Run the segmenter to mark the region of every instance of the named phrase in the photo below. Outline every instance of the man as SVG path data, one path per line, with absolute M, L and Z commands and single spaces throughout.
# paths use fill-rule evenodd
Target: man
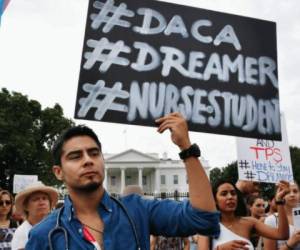
M 58 198 L 58 194 L 55 188 L 46 186 L 40 182 L 36 182 L 28 186 L 23 190 L 17 194 L 15 201 L 16 211 L 26 217 L 26 219 L 16 230 L 12 240 L 12 250 L 16 250 L 25 249 L 25 246 L 28 240 L 28 236 L 29 232 L 33 226 L 40 222 L 43 218 L 49 214 L 52 208 L 56 205 Z
M 104 170 L 104 162 L 100 143 L 95 133 L 90 129 L 84 126 L 74 127 L 64 132 L 58 139 L 53 149 L 54 162 L 53 171 L 57 178 L 63 181 L 68 189 L 69 195 L 65 200 L 65 206 L 60 212 L 54 212 L 41 223 L 31 230 L 29 241 L 26 246 L 26 250 L 34 250 L 53 249 L 57 250 L 66 249 L 66 241 L 68 237 L 68 246 L 70 250 L 84 249 L 125 250 L 141 249 L 150 250 L 149 235 L 185 236 L 198 233 L 215 236 L 219 235 L 219 214 L 216 209 L 209 181 L 198 158 L 200 154 L 195 144 L 192 148 L 188 133 L 187 123 L 179 113 L 173 113 L 155 121 L 159 124 L 158 130 L 160 134 L 169 128 L 172 140 L 181 150 L 189 180 L 189 187 L 190 201 L 180 203 L 169 200 L 160 201 L 146 199 L 139 195 L 130 195 L 122 197 L 120 201 L 112 198 L 103 188 Z M 57 222 L 68 233 L 64 234 L 61 230 L 55 230 L 49 233 L 56 226 Z

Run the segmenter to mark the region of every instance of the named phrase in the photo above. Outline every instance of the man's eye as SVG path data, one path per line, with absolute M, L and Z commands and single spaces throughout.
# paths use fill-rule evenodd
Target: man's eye
M 74 159 L 78 159 L 80 156 L 80 154 L 71 154 L 69 155 L 69 159 L 72 159 L 70 160 Z
M 89 153 L 94 156 L 100 155 L 99 154 L 99 150 L 93 150 Z

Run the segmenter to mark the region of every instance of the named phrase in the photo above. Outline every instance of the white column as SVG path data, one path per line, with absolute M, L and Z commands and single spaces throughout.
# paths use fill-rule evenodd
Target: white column
M 158 193 L 160 192 L 160 173 L 159 169 L 155 169 L 155 192 Z
M 125 187 L 125 168 L 121 168 L 121 186 L 120 193 L 122 193 Z
M 142 168 L 138 168 L 138 184 L 143 190 L 142 176 Z
M 105 167 L 104 174 L 103 186 L 107 191 L 108 186 L 107 188 L 108 178 L 109 178 L 107 169 Z

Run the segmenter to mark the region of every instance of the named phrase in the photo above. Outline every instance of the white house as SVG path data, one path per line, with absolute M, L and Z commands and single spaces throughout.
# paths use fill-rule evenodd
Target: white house
M 163 158 L 160 159 L 158 153 L 143 153 L 134 149 L 130 149 L 117 154 L 104 154 L 105 163 L 105 176 L 104 187 L 111 193 L 121 193 L 126 185 L 140 185 L 146 193 L 174 192 L 176 190 L 179 192 L 186 192 L 188 191 L 186 170 L 185 169 L 182 160 L 173 160 L 167 157 L 166 153 L 163 154 Z M 209 166 L 207 161 L 202 158 L 201 159 L 202 164 L 207 174 L 209 173 Z

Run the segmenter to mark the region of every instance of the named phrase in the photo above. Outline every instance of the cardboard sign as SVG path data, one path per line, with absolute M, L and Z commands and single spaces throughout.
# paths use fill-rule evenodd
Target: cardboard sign
M 190 130 L 213 133 L 259 138 L 274 139 L 281 139 L 277 70 L 276 23 L 265 21 L 196 8 L 149 0 L 100 0 L 90 0 L 89 4 L 75 111 L 75 118 L 91 120 L 151 126 L 155 126 L 154 120 L 171 112 L 181 112 L 188 121 Z
M 300 207 L 298 204 L 298 206 L 292 209 L 293 220 L 294 226 L 296 230 L 300 230 Z
M 36 175 L 14 175 L 13 186 L 13 193 L 17 193 L 23 190 L 30 184 L 34 183 L 38 181 L 38 176 Z
M 237 138 L 238 169 L 239 179 L 244 180 L 263 182 L 272 183 L 276 183 L 281 180 L 285 180 L 289 182 L 293 182 L 293 176 L 291 160 L 288 141 L 286 131 L 285 123 L 283 115 L 281 120 L 282 132 L 282 141 L 273 141 L 269 140 L 255 139 Z

